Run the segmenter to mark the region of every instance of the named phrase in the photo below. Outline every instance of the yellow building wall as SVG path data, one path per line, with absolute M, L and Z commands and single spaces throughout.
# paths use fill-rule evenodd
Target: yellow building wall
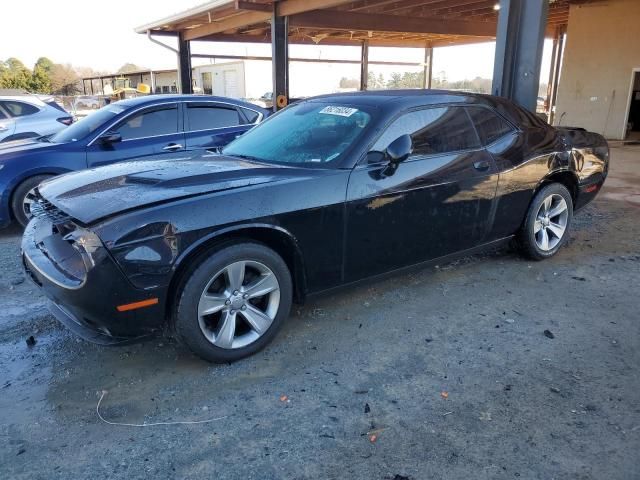
M 609 139 L 623 139 L 626 130 L 627 116 L 633 69 L 640 69 L 640 0 L 610 0 L 597 3 L 571 6 L 563 64 L 560 79 L 554 125 L 579 126 L 602 134 Z

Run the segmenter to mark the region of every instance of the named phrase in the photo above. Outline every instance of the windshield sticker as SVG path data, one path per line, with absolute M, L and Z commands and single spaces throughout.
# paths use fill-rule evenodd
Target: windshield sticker
M 358 109 L 354 108 L 339 106 L 328 106 L 324 108 L 318 113 L 324 114 L 335 115 L 345 117 L 349 117 L 358 111 Z

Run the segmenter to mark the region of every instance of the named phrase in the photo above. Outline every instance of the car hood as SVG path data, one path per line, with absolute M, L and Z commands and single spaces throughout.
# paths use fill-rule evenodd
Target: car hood
M 25 153 L 38 152 L 42 152 L 55 149 L 57 146 L 59 149 L 59 144 L 50 143 L 45 141 L 39 141 L 32 139 L 25 139 L 0 143 L 0 161 L 5 159 L 12 158 Z
M 309 176 L 309 169 L 280 166 L 212 154 L 186 155 L 182 158 L 132 161 L 66 174 L 43 183 L 39 188 L 40 195 L 67 214 L 85 224 L 123 212 L 178 199 L 279 181 L 285 181 Z

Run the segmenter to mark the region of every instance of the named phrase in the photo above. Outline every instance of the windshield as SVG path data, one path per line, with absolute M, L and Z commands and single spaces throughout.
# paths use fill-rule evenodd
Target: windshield
M 126 109 L 124 106 L 114 105 L 106 106 L 102 108 L 55 134 L 50 140 L 52 143 L 63 143 L 80 140 L 84 138 L 102 126 L 107 122 Z
M 304 163 L 324 164 L 338 159 L 355 141 L 362 133 L 369 123 L 371 116 L 359 108 L 334 104 L 310 102 L 292 105 L 246 133 L 223 149 L 222 154 L 250 158 L 266 162 L 299 164 Z

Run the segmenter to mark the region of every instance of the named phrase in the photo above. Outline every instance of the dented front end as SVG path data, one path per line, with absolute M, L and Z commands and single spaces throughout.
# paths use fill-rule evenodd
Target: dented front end
M 152 334 L 163 327 L 164 313 L 164 291 L 138 288 L 131 283 L 96 233 L 84 227 L 53 205 L 40 197 L 32 209 L 34 217 L 25 229 L 22 242 L 22 258 L 26 273 L 42 290 L 51 302 L 50 309 L 56 317 L 78 335 L 96 343 L 107 344 L 122 343 Z M 143 309 L 122 309 L 122 307 L 151 299 L 155 300 Z

